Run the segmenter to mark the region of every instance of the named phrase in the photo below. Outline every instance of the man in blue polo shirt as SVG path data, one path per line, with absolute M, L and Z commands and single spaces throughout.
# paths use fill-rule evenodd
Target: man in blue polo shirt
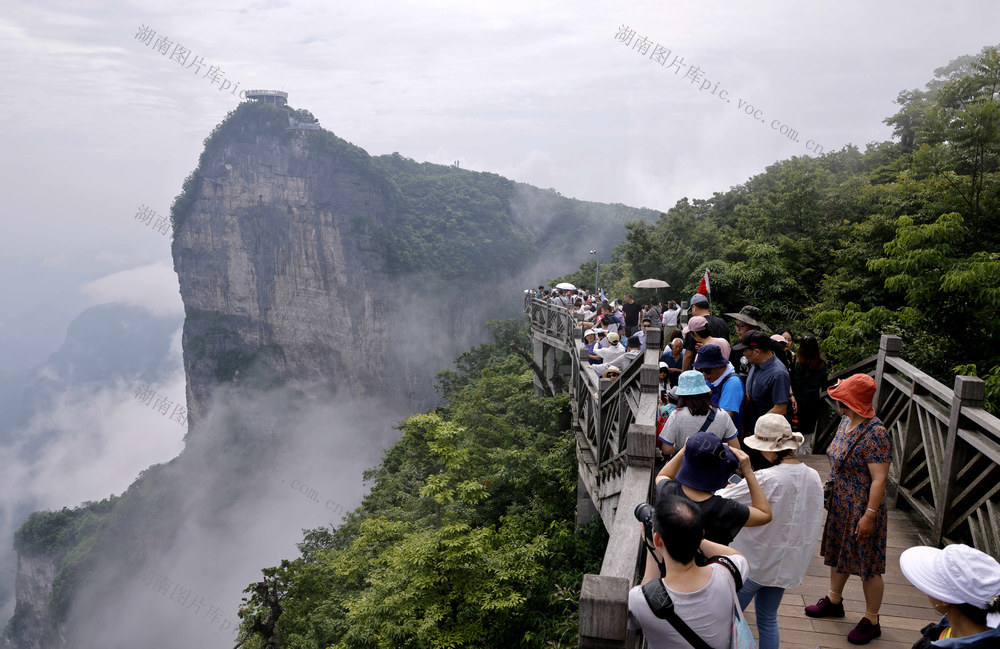
M 751 365 L 746 384 L 746 392 L 749 398 L 743 415 L 743 426 L 744 436 L 752 434 L 757 420 L 761 415 L 769 413 L 786 414 L 790 397 L 790 377 L 787 369 L 771 351 L 771 341 L 768 335 L 762 331 L 756 330 L 745 335 L 741 342 L 733 347 L 734 350 L 741 350 Z M 760 458 L 751 453 L 755 470 L 768 464 L 758 465 L 762 463 Z
M 694 368 L 702 373 L 712 391 L 711 403 L 728 412 L 738 431 L 741 431 L 742 417 L 745 395 L 743 383 L 732 365 L 723 355 L 720 347 L 714 343 L 700 346 L 694 362 Z

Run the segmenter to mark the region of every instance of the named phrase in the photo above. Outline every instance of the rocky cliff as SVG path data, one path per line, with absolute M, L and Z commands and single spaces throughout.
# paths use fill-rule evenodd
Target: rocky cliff
M 262 133 L 212 142 L 200 165 L 192 196 L 182 197 L 191 206 L 183 213 L 175 212 L 174 262 L 186 311 L 183 345 L 188 382 L 189 419 L 196 424 L 204 417 L 211 388 L 221 382 L 248 380 L 318 383 L 354 394 L 385 392 L 384 365 L 388 340 L 384 289 L 386 285 L 384 257 L 376 252 L 376 231 L 393 226 L 392 202 L 395 198 L 363 157 L 354 158 L 316 149 L 332 134 L 316 131 L 285 131 L 280 109 L 247 106 L 249 117 L 235 116 L 231 119 L 256 125 Z
M 13 618 L 5 630 L 2 642 L 2 646 L 20 649 L 47 649 L 53 646 L 63 646 L 66 640 L 61 634 L 62 630 L 51 618 L 47 610 L 47 606 L 58 569 L 61 557 L 20 554 L 18 558 L 15 586 L 17 601 Z
M 297 438 L 345 419 L 344 410 L 321 411 L 317 404 L 376 399 L 387 405 L 361 408 L 361 426 L 390 407 L 406 412 L 426 405 L 433 397 L 433 376 L 480 334 L 483 317 L 517 313 L 519 289 L 576 266 L 596 240 L 606 249 L 623 238 L 626 219 L 653 219 L 652 211 L 577 201 L 489 174 L 413 162 L 397 154 L 376 158 L 326 131 L 287 128 L 302 112 L 245 102 L 211 133 L 199 163 L 173 205 L 173 256 L 186 313 L 183 336 L 189 427 L 186 450 L 175 461 L 146 470 L 127 492 L 96 515 L 85 506 L 72 526 L 61 519 L 51 522 L 71 549 L 55 570 L 56 598 L 45 595 L 44 582 L 53 576 L 28 563 L 18 579 L 19 634 L 27 648 L 54 637 L 47 647 L 150 646 L 160 617 L 171 615 L 163 603 L 144 610 L 128 608 L 148 592 L 135 590 L 135 575 L 155 562 L 207 590 L 213 587 L 210 566 L 245 584 L 265 561 L 242 546 L 268 543 L 286 530 L 296 538 L 303 523 L 266 503 L 285 482 L 274 466 L 303 472 L 315 460 L 317 481 L 346 472 L 349 424 L 312 437 L 304 448 Z M 345 485 L 311 483 L 311 490 L 340 495 Z M 144 623 L 122 626 L 125 609 Z M 198 555 L 191 555 L 190 541 L 197 538 Z M 195 634 L 198 646 L 215 646 Z M 234 536 L 243 554 L 231 552 Z

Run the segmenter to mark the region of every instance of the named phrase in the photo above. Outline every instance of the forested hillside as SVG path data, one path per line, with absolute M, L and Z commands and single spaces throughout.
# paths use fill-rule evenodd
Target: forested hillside
M 387 453 L 381 466 L 365 474 L 372 486 L 370 494 L 339 528 L 309 530 L 299 547 L 303 556 L 264 571 L 265 580 L 247 589 L 248 598 L 240 613 L 244 621 L 245 647 L 315 648 L 320 647 L 575 647 L 579 590 L 584 572 L 598 571 L 607 537 L 598 519 L 579 532 L 574 532 L 575 493 L 577 481 L 574 436 L 565 426 L 568 397 L 535 398 L 531 372 L 523 360 L 509 351 L 509 343 L 528 345 L 526 323 L 520 319 L 487 322 L 495 341 L 462 354 L 457 360 L 458 372 L 444 372 L 440 384 L 448 405 L 404 420 L 401 439 Z
M 903 91 L 898 96 L 899 111 L 884 121 L 894 128 L 895 141 L 868 144 L 863 152 L 853 145 L 817 158 L 799 157 L 779 162 L 744 183 L 706 199 L 682 199 L 655 223 L 629 223 L 627 240 L 614 251 L 613 263 L 600 266 L 602 281 L 618 295 L 639 278 L 660 277 L 675 287 L 669 297 L 688 300 L 706 268 L 710 269 L 713 310 L 721 314 L 751 303 L 762 308 L 770 327 L 788 326 L 797 334 L 816 332 L 829 359 L 843 368 L 876 352 L 880 333 L 901 335 L 906 359 L 950 384 L 956 370 L 986 377 L 994 410 L 1000 396 L 1000 165 L 1000 60 L 996 48 L 986 48 L 978 57 L 964 56 L 937 70 L 927 89 Z M 593 284 L 594 266 L 593 262 L 562 278 L 584 287 Z

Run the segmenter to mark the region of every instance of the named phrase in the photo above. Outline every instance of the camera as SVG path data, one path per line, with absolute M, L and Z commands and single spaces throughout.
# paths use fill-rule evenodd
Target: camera
M 643 524 L 645 542 L 652 558 L 658 567 L 661 579 L 666 573 L 666 568 L 665 564 L 653 551 L 654 546 L 653 535 L 653 520 L 655 513 L 654 507 L 648 503 L 639 503 L 634 510 L 634 517 Z
M 643 524 L 645 538 L 649 547 L 652 548 L 654 544 L 652 535 L 653 533 L 653 520 L 655 513 L 653 506 L 645 502 L 637 505 L 634 512 L 635 518 Z

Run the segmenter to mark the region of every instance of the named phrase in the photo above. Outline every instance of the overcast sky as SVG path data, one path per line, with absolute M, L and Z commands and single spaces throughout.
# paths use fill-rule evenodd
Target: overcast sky
M 141 204 L 165 217 L 186 175 L 194 169 L 206 135 L 239 101 L 231 89 L 275 88 L 287 91 L 291 105 L 312 111 L 327 129 L 377 155 L 397 151 L 411 158 L 494 172 L 578 198 L 665 210 L 682 196 L 703 197 L 737 184 L 779 159 L 889 138 L 883 119 L 892 113 L 899 90 L 923 86 L 937 66 L 999 40 L 1000 1 L 980 0 L 953 3 L 906 0 L 825 2 L 701 0 L 689 3 L 639 2 L 342 2 L 338 1 L 164 2 L 6 0 L 0 21 L 0 174 L 4 201 L 0 217 L 1 325 L 39 300 L 88 301 L 171 302 L 164 310 L 180 308 L 169 260 L 169 237 L 133 219 Z M 169 40 L 169 55 L 135 38 L 143 25 Z M 185 66 L 170 58 L 178 44 L 190 52 Z M 636 34 L 628 44 L 615 38 L 624 24 Z M 81 285 L 114 273 L 116 278 L 84 291 Z M 225 81 L 205 78 L 212 65 L 222 70 Z M 796 129 L 798 143 L 780 134 L 782 125 Z M 197 56 L 204 65 L 199 76 L 190 65 Z

